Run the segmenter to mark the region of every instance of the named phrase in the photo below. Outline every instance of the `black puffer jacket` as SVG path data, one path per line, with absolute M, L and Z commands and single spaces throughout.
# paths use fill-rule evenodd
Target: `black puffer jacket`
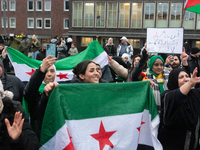
M 6 97 L 2 99 L 4 106 L 2 113 L 0 115 L 0 150 L 38 150 L 39 148 L 39 143 L 35 133 L 32 130 L 29 123 L 28 119 L 23 111 L 20 103 L 16 101 L 14 101 L 7 97 Z M 4 121 L 6 117 L 9 120 L 11 125 L 13 124 L 14 116 L 16 111 L 20 111 L 23 115 L 22 114 L 22 118 L 26 119 L 24 121 L 24 123 L 22 128 L 22 132 L 20 136 L 17 140 L 13 140 L 9 135 L 7 131 L 7 128 Z

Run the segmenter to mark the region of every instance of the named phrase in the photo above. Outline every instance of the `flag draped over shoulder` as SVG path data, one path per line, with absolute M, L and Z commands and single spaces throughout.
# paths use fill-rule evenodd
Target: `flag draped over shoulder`
M 157 139 L 157 131 L 159 120 L 156 103 L 149 83 L 145 81 L 143 82 L 115 83 L 91 84 L 61 84 L 53 90 L 49 98 L 43 122 L 41 134 L 41 145 L 40 150 L 105 150 L 109 149 L 132 150 L 140 149 L 145 150 L 151 149 L 162 150 L 162 146 Z
M 100 64 L 102 68 L 108 64 L 108 59 L 106 55 L 108 55 L 106 53 L 101 46 L 98 41 L 92 41 L 84 51 L 76 55 L 75 55 L 59 60 L 55 63 L 56 71 L 56 81 L 67 81 L 72 79 L 73 78 L 73 74 L 72 69 L 80 62 L 84 60 L 94 60 Z M 8 55 L 13 66 L 15 71 L 15 75 L 22 81 L 29 81 L 30 78 L 33 73 L 42 63 L 42 61 L 37 60 L 30 58 L 18 51 L 12 48 L 8 47 L 7 48 Z
M 186 0 L 185 7 L 184 8 L 188 11 L 190 11 L 196 13 L 200 13 L 200 1 L 198 0 Z

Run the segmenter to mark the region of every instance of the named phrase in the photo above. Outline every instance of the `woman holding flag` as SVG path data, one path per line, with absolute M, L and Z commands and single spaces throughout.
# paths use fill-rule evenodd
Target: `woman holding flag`
M 30 122 L 32 127 L 36 134 L 38 138 L 39 139 L 40 139 L 40 135 L 42 123 L 43 118 L 46 107 L 46 105 L 48 101 L 48 97 L 45 96 L 45 94 L 42 94 L 44 90 L 45 85 L 55 80 L 56 70 L 55 66 L 52 64 L 56 62 L 56 58 L 50 58 L 54 56 L 52 56 L 48 55 L 45 59 L 44 58 L 42 64 L 38 70 L 37 68 L 31 77 L 24 90 L 24 98 L 28 105 L 28 109 L 30 114 L 31 122 Z

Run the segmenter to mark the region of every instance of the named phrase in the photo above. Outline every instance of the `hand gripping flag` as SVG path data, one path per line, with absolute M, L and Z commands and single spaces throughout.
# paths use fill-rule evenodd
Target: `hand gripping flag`
M 186 0 L 185 6 L 184 9 L 187 9 L 185 10 L 190 11 L 196 13 L 200 13 L 200 1 L 198 0 Z
M 58 87 L 53 90 L 50 96 L 45 113 L 41 133 L 41 145 L 40 150 L 109 150 L 153 150 L 151 149 L 162 150 L 162 146 L 157 139 L 157 131 L 159 122 L 159 118 L 156 104 L 149 82 L 145 81 L 143 82 L 113 83 L 95 84 L 59 84 Z

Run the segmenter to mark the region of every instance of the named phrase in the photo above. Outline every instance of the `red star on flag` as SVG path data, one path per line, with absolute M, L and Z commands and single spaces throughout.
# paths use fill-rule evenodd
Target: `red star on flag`
M 70 143 L 62 150 L 75 150 L 73 144 L 71 140 L 71 138 L 69 134 L 68 128 L 66 128 L 68 133 L 69 139 L 70 137 Z
M 139 143 L 140 134 L 141 126 L 146 123 L 142 121 L 143 119 L 143 115 L 142 117 L 140 126 L 136 129 L 139 131 L 138 142 Z
M 90 135 L 95 139 L 99 141 L 100 149 L 100 150 L 104 150 L 102 149 L 106 146 L 104 145 L 108 145 L 112 148 L 115 146 L 110 142 L 109 138 L 117 131 L 106 132 L 104 127 L 102 121 L 101 122 L 99 130 L 99 133 Z
M 65 74 L 62 73 L 58 73 L 60 74 L 56 76 L 59 77 L 61 79 L 65 78 L 66 79 L 70 79 L 67 77 L 68 73 L 63 73 Z
M 35 70 L 33 68 L 31 72 L 27 72 L 25 73 L 31 76 L 33 75 L 31 74 L 33 74 Z

